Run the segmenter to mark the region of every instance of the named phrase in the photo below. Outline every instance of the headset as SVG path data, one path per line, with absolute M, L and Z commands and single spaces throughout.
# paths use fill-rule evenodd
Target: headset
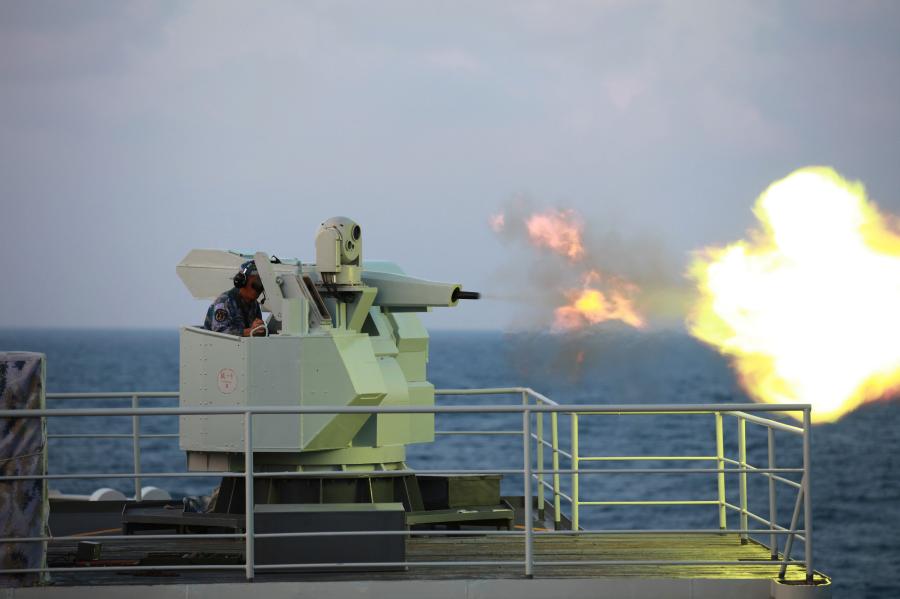
M 234 287 L 239 289 L 245 287 L 248 282 L 248 274 L 255 269 L 255 263 L 249 260 L 239 272 L 234 275 L 233 280 Z

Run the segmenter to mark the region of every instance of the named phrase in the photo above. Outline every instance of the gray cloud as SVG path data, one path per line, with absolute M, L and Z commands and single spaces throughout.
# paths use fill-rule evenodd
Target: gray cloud
M 491 290 L 496 269 L 510 258 L 485 224 L 487 216 L 520 190 L 549 204 L 572 206 L 598 227 L 626 239 L 656 239 L 670 271 L 676 271 L 690 248 L 736 239 L 753 221 L 749 205 L 769 182 L 804 164 L 829 164 L 864 183 L 887 211 L 900 211 L 900 174 L 894 163 L 900 144 L 900 69 L 900 10 L 890 3 L 803 2 L 570 2 L 461 3 L 127 2 L 8 2 L 0 4 L 0 196 L 3 214 L 0 248 L 19 291 L 0 298 L 0 325 L 172 326 L 198 320 L 203 308 L 187 296 L 174 274 L 174 264 L 192 247 L 239 247 L 312 258 L 312 235 L 322 218 L 347 213 L 365 224 L 367 256 L 396 259 L 411 273 Z M 497 327 L 508 324 L 510 303 L 493 299 L 426 317 L 437 326 Z

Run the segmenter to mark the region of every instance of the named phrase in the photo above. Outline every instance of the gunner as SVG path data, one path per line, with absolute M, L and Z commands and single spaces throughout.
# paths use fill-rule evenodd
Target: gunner
M 255 263 L 251 260 L 242 264 L 239 271 L 233 278 L 233 287 L 219 295 L 210 306 L 205 319 L 204 326 L 208 330 L 240 336 L 265 335 L 265 324 L 262 318 L 260 306 L 257 300 L 264 290 Z

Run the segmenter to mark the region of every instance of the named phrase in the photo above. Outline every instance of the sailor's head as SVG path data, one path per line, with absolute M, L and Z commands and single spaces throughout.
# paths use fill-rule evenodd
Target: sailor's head
M 250 260 L 243 263 L 240 268 L 239 272 L 234 275 L 233 280 L 234 285 L 245 299 L 252 300 L 256 300 L 263 291 L 263 286 L 257 269 L 254 261 Z

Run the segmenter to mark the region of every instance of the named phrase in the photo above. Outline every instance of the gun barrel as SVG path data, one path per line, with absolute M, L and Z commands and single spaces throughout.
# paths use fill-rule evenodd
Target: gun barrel
M 473 291 L 464 291 L 458 288 L 453 291 L 452 298 L 454 302 L 458 300 L 475 300 L 480 299 L 480 293 Z
M 474 299 L 473 292 L 465 292 L 461 290 L 461 285 L 457 283 L 443 283 L 420 279 L 403 274 L 366 269 L 362 275 L 362 281 L 367 285 L 379 288 L 374 301 L 374 305 L 392 309 L 423 310 L 429 307 L 448 307 L 456 305 L 458 299 Z

